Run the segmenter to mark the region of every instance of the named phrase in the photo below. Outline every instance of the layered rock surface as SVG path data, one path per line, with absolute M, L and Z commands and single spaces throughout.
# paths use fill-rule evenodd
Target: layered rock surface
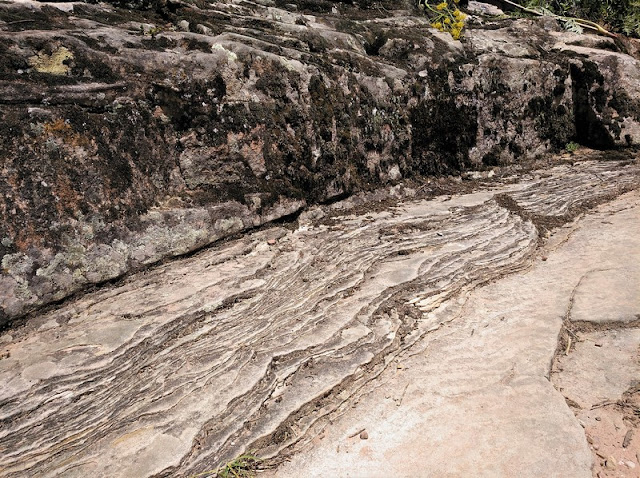
M 93 284 L 101 283 L 169 257 L 184 254 L 245 229 L 297 213 L 308 204 L 335 200 L 356 191 L 407 178 L 508 164 L 538 157 L 573 140 L 595 147 L 629 146 L 640 143 L 640 69 L 631 44 L 560 32 L 554 22 L 473 18 L 462 43 L 436 32 L 407 4 L 388 2 L 332 5 L 321 1 L 266 2 L 218 1 L 214 3 L 130 2 L 132 6 L 157 6 L 147 11 L 128 11 L 107 4 L 14 2 L 0 3 L 0 259 L 0 325 Z
M 606 242 L 608 247 L 602 247 L 593 254 L 589 268 L 584 270 L 571 292 L 564 319 L 560 350 L 553 367 L 552 381 L 562 393 L 585 429 L 586 436 L 594 455 L 594 475 L 602 478 L 620 476 L 640 476 L 640 269 L 640 228 L 637 196 L 636 201 L 617 208 L 615 216 L 622 219 L 612 223 L 604 214 L 594 219 L 608 226 L 616 225 L 625 232 L 612 233 Z M 628 221 L 628 227 L 620 227 L 620 221 Z
M 581 427 L 547 379 L 563 318 L 563 291 L 575 286 L 563 276 L 554 281 L 545 267 L 532 276 L 515 275 L 519 287 L 500 289 L 501 281 L 481 289 L 483 298 L 467 304 L 470 293 L 484 284 L 532 267 L 544 233 L 595 205 L 640 186 L 638 161 L 585 161 L 532 173 L 518 182 L 508 179 L 470 194 L 404 201 L 359 212 L 345 209 L 352 199 L 302 216 L 295 231 L 274 226 L 128 278 L 124 283 L 85 295 L 0 336 L 0 450 L 0 476 L 189 476 L 212 468 L 248 449 L 263 457 L 278 457 L 289 448 L 308 444 L 329 423 L 347 412 L 369 390 L 377 388 L 401 360 L 419 352 L 422 375 L 411 379 L 429 397 L 430 413 L 439 411 L 459 418 L 471 390 L 483 390 L 485 401 L 465 421 L 474 433 L 493 429 L 501 447 L 511 442 L 516 452 L 505 453 L 483 468 L 485 476 L 511 470 L 516 462 L 534 477 L 561 466 L 572 476 L 588 476 L 592 460 Z M 511 434 L 500 434 L 490 414 L 498 398 L 511 401 L 521 396 L 521 408 L 501 407 L 515 412 L 495 419 L 512 427 Z M 571 257 L 550 258 L 544 263 L 565 269 L 570 276 L 581 276 L 590 264 L 572 268 Z M 424 441 L 434 447 L 444 434 L 458 443 L 459 435 L 445 433 L 452 421 L 443 420 Z M 616 224 L 637 225 L 637 207 L 621 219 L 612 212 Z M 519 413 L 527 408 L 546 412 L 527 423 Z M 456 341 L 459 334 L 474 338 L 473 348 Z M 472 456 L 483 462 L 487 450 L 480 446 Z M 552 295 L 537 305 L 540 286 Z M 394 397 L 402 404 L 405 394 L 394 384 Z M 548 246 L 562 247 L 572 233 Z M 300 464 L 280 473 L 300 474 Z M 352 476 L 367 476 L 365 467 L 358 467 Z M 588 247 L 578 257 L 591 257 Z M 410 475 L 408 467 L 393 470 Z M 455 468 L 465 472 L 468 461 Z M 509 309 L 517 320 L 504 316 Z
M 357 399 L 315 428 L 311 438 L 274 475 L 280 477 L 319 477 L 336 475 L 348 477 L 422 476 L 527 477 L 637 477 L 640 466 L 638 362 L 640 357 L 639 321 L 626 316 L 626 309 L 638 310 L 638 280 L 640 216 L 640 195 L 637 190 L 598 208 L 593 214 L 555 230 L 527 270 L 477 288 L 460 298 L 461 306 L 443 315 L 451 321 L 405 352 L 400 352 L 384 373 L 358 393 Z M 586 294 L 594 308 L 586 310 L 579 306 Z M 366 441 L 359 438 L 357 430 L 366 430 Z M 561 340 L 571 335 L 572 343 Z M 589 332 L 589 325 L 596 325 L 596 330 Z M 634 289 L 634 296 L 623 293 Z M 605 269 L 611 276 L 598 273 Z

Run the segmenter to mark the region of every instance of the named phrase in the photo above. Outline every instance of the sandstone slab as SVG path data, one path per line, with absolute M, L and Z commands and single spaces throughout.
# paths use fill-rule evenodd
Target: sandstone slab
M 569 297 L 580 277 L 593 266 L 594 250 L 609 250 L 614 258 L 624 236 L 637 222 L 636 206 L 602 211 L 588 234 L 578 226 L 568 228 L 560 240 L 551 242 L 547 261 L 536 262 L 541 238 L 560 210 L 565 221 L 638 185 L 638 166 L 635 162 L 585 161 L 533 172 L 519 182 L 498 182 L 470 194 L 380 203 L 364 203 L 354 209 L 332 204 L 294 230 L 277 227 L 254 232 L 184 259 L 168 263 L 69 302 L 2 334 L 0 368 L 0 476 L 188 476 L 213 468 L 249 449 L 278 462 L 291 450 L 306 447 L 344 415 L 327 447 L 314 446 L 320 463 L 296 454 L 305 463 L 278 473 L 320 473 L 342 439 L 366 427 L 368 440 L 356 440 L 370 458 L 357 469 L 379 473 L 382 456 L 398 474 L 428 469 L 510 474 L 523 469 L 540 475 L 551 469 L 570 470 L 575 477 L 587 474 L 592 459 L 581 430 L 562 396 L 554 390 L 547 378 Z M 420 443 L 419 460 L 409 463 L 401 459 L 408 446 Z M 467 448 L 476 442 L 466 458 L 452 453 L 447 444 Z M 629 193 L 623 201 L 637 200 L 637 193 Z

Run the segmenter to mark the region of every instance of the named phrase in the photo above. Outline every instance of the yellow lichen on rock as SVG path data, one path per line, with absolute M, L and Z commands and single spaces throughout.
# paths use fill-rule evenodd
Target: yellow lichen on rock
M 41 73 L 47 73 L 57 75 L 64 75 L 68 74 L 70 67 L 64 62 L 67 60 L 73 59 L 73 53 L 65 47 L 60 47 L 50 55 L 41 52 L 37 55 L 30 57 L 29 60 L 30 65 L 37 71 Z

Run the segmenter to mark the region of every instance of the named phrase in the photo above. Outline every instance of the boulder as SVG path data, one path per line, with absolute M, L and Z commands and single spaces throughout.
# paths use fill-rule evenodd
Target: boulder
M 231 234 L 300 212 L 307 204 L 322 203 L 399 180 L 427 175 L 453 174 L 531 160 L 563 148 L 570 140 L 596 148 L 631 147 L 640 144 L 640 73 L 635 45 L 563 32 L 549 20 L 472 18 L 461 42 L 433 29 L 408 2 L 342 2 L 333 14 L 333 3 L 316 0 L 200 3 L 135 1 L 131 2 L 54 4 L 24 1 L 0 4 L 0 235 L 0 325 L 89 286 L 112 280 L 161 260 L 191 252 Z

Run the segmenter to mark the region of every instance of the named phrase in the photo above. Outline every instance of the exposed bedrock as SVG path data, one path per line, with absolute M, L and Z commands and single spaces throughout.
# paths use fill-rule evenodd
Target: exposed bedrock
M 317 2 L 218 2 L 212 3 L 133 2 L 145 11 L 128 11 L 106 4 L 3 3 L 0 7 L 0 253 L 0 325 L 93 284 L 103 282 L 171 256 L 184 254 L 240 231 L 297 213 L 311 203 L 332 201 L 357 191 L 410 178 L 504 165 L 535 158 L 575 141 L 596 148 L 626 147 L 640 144 L 640 68 L 630 46 L 608 39 L 560 32 L 552 22 L 474 18 L 462 43 L 434 31 L 408 5 L 381 1 L 378 7 Z
M 460 314 L 470 290 L 532 266 L 543 229 L 570 219 L 591 206 L 638 187 L 638 163 L 589 161 L 559 166 L 533 174 L 516 183 L 508 181 L 464 195 L 408 200 L 359 214 L 339 209 L 344 203 L 324 208 L 325 218 L 319 224 L 304 217 L 295 232 L 278 226 L 233 239 L 192 256 L 134 275 L 121 284 L 87 294 L 0 335 L 0 477 L 45 476 L 193 476 L 250 449 L 267 458 L 315 436 L 307 432 L 340 409 L 350 408 L 361 387 L 374 382 L 397 356 L 427 338 L 441 338 L 462 327 L 468 337 L 473 320 Z M 545 382 L 562 320 L 552 313 L 537 319 L 546 339 L 531 346 L 526 330 L 518 338 L 519 347 L 538 348 L 534 380 Z M 558 394 L 552 407 L 563 417 L 563 428 L 554 430 L 543 449 L 555 451 L 534 457 L 543 470 L 564 449 L 567 429 L 573 445 L 580 425 L 566 420 L 571 414 Z M 502 364 L 495 368 L 482 367 L 483 347 L 476 347 L 473 362 L 484 374 L 472 387 L 485 388 L 513 365 L 493 348 L 487 354 Z M 576 444 L 581 453 L 571 464 L 590 467 L 586 443 Z M 550 406 L 534 393 L 535 407 Z M 565 307 L 561 301 L 549 301 L 550 307 Z

